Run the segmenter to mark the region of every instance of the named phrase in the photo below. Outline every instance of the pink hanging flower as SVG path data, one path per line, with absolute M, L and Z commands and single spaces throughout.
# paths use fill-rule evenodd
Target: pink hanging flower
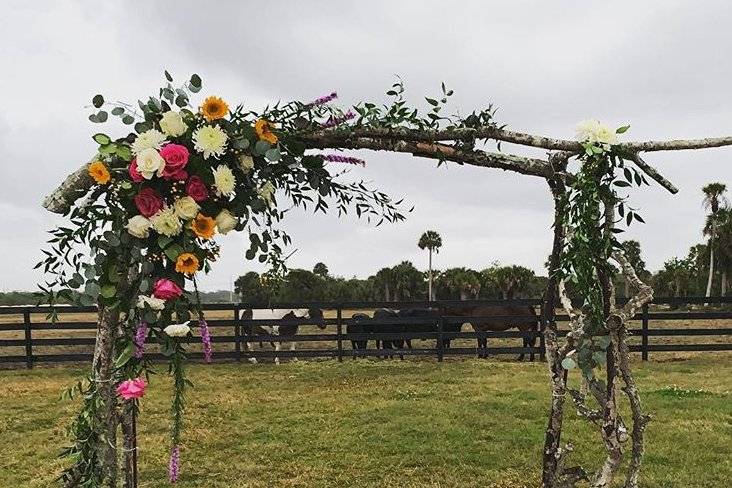
M 350 110 L 347 113 L 340 117 L 332 117 L 321 126 L 324 128 L 331 128 L 341 124 L 347 121 L 356 117 L 355 113 Z
M 141 398 L 145 394 L 145 390 L 147 385 L 144 379 L 140 377 L 134 379 L 122 381 L 116 389 L 117 394 L 126 400 Z
M 170 483 L 176 483 L 178 479 L 180 470 L 180 450 L 179 446 L 174 446 L 171 450 L 170 458 L 169 463 L 169 477 Z
M 199 321 L 200 332 L 203 348 L 204 359 L 206 363 L 210 363 L 212 358 L 212 350 L 210 332 L 206 321 L 201 317 Z
M 337 162 L 365 166 L 366 162 L 362 159 L 354 157 L 346 156 L 335 154 L 329 154 L 323 156 L 323 160 L 331 162 Z
M 165 300 L 169 300 L 177 298 L 182 295 L 183 291 L 181 287 L 171 280 L 166 278 L 161 278 L 156 281 L 153 287 L 153 295 L 157 298 Z
M 337 98 L 337 92 L 333 92 L 329 94 L 318 98 L 307 105 L 308 106 L 310 107 L 322 105 L 327 103 Z
M 140 359 L 143 357 L 145 341 L 147 334 L 148 329 L 146 321 L 139 321 L 134 340 L 135 348 L 134 356 L 136 359 Z
M 187 165 L 189 157 L 189 151 L 185 146 L 177 144 L 169 143 L 162 147 L 160 151 L 160 155 L 165 161 L 162 177 L 168 180 L 184 180 L 188 178 L 188 174 L 183 168 Z

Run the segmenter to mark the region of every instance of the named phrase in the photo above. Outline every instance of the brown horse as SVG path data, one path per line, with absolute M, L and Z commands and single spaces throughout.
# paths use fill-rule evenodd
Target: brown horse
M 445 311 L 446 315 L 466 318 L 465 322 L 469 322 L 479 335 L 478 340 L 479 357 L 484 358 L 488 356 L 486 351 L 488 342 L 487 337 L 480 336 L 480 332 L 495 331 L 505 331 L 514 327 L 525 333 L 537 333 L 540 321 L 534 307 L 526 305 L 500 305 L 479 305 L 467 307 L 448 307 Z M 523 336 L 523 348 L 531 347 L 530 360 L 534 361 L 534 349 L 537 336 L 533 335 L 529 337 Z M 519 362 L 524 359 L 523 351 L 518 358 Z M 470 320 L 473 316 L 475 319 Z

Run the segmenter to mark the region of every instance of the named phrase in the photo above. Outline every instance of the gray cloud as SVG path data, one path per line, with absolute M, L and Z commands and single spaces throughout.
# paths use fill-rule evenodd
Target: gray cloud
M 714 136 L 732 132 L 732 108 L 729 95 L 732 6 L 725 2 L 655 1 L 641 2 L 461 2 L 448 10 L 442 1 L 313 2 L 125 2 L 12 2 L 6 9 L 6 28 L 0 35 L 0 64 L 3 74 L 0 123 L 0 177 L 6 186 L 0 194 L 0 226 L 16 231 L 0 238 L 14 259 L 0 262 L 0 288 L 31 288 L 39 276 L 30 271 L 44 238 L 43 230 L 55 220 L 38 207 L 41 196 L 94 150 L 90 136 L 98 128 L 87 122 L 84 106 L 98 90 L 109 98 L 134 100 L 157 88 L 164 67 L 181 78 L 195 71 L 204 77 L 205 91 L 257 107 L 278 99 L 311 99 L 336 88 L 344 105 L 367 99 L 380 100 L 397 73 L 406 81 L 410 100 L 418 105 L 444 81 L 455 90 L 453 110 L 462 114 L 494 102 L 500 107 L 497 119 L 515 129 L 571 138 L 576 122 L 592 116 L 614 125 L 631 123 L 630 139 Z M 427 227 L 441 231 L 445 244 L 437 265 L 484 267 L 494 260 L 520 263 L 540 270 L 549 247 L 550 200 L 543 181 L 496 171 L 454 166 L 435 169 L 433 162 L 395 155 L 364 152 L 368 167 L 352 171 L 350 177 L 360 177 L 417 206 L 405 223 L 375 229 L 355 220 L 293 212 L 286 224 L 298 248 L 291 265 L 307 267 L 323 259 L 336 274 L 363 276 L 404 258 L 425 265 L 414 242 Z M 648 158 L 681 188 L 680 194 L 672 197 L 656 187 L 632 194 L 649 224 L 632 228 L 628 235 L 641 241 L 652 269 L 699 240 L 702 218 L 700 187 L 710 180 L 732 181 L 729 149 L 653 155 Z M 226 236 L 221 263 L 204 282 L 204 288 L 225 288 L 232 277 L 254 266 L 244 261 L 242 236 Z

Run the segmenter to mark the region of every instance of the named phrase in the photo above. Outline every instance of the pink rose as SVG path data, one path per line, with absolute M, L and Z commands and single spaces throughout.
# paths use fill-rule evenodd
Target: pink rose
M 171 143 L 163 146 L 159 153 L 165 161 L 165 167 L 163 171 L 162 177 L 169 180 L 179 180 L 186 179 L 188 175 L 183 169 L 187 164 L 189 157 L 189 151 L 185 146 Z
M 126 400 L 141 398 L 144 395 L 147 384 L 143 378 L 139 377 L 134 379 L 122 381 L 116 389 L 117 394 Z
M 149 218 L 163 208 L 163 202 L 159 194 L 153 188 L 144 188 L 134 197 L 134 201 L 140 213 L 145 217 Z
M 165 278 L 161 278 L 156 281 L 153 287 L 153 296 L 160 299 L 167 300 L 173 299 L 177 298 L 182 295 L 183 291 L 176 283 L 170 280 Z
M 144 179 L 142 175 L 138 170 L 137 164 L 136 159 L 133 159 L 129 166 L 128 171 L 133 182 L 138 183 L 142 182 Z
M 200 177 L 194 175 L 189 178 L 186 187 L 186 191 L 187 195 L 191 197 L 194 201 L 199 202 L 206 200 L 208 197 L 208 190 L 206 186 Z

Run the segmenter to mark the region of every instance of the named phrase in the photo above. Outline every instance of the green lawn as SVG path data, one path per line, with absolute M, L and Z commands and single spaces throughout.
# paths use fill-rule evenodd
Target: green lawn
M 547 403 L 548 383 L 544 365 L 472 360 L 438 363 L 430 361 L 361 361 L 355 362 L 303 362 L 275 365 L 194 365 L 190 372 L 196 386 L 189 398 L 180 487 L 397 487 L 536 487 Z M 636 364 L 645 406 L 656 418 L 649 428 L 643 487 L 723 487 L 732 484 L 732 357 L 717 355 L 704 359 Z M 80 372 L 79 368 L 46 368 L 0 372 L 4 392 L 0 400 L 0 487 L 50 487 L 63 462 L 54 457 L 64 442 L 64 429 L 76 405 L 58 401 L 59 391 Z M 154 377 L 143 403 L 143 416 L 140 422 L 140 472 L 143 487 L 166 487 L 169 379 L 162 374 Z M 602 452 L 581 450 L 593 433 L 569 408 L 565 438 L 578 447 L 573 459 L 595 467 Z

